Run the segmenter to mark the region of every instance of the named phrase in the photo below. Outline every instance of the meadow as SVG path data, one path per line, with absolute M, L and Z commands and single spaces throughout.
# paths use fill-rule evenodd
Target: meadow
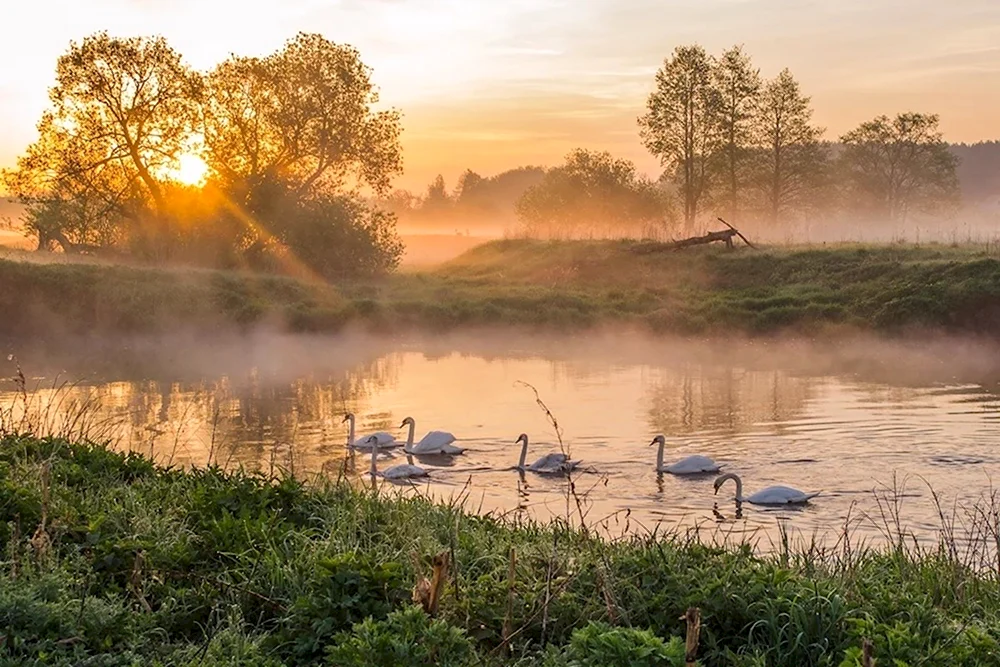
M 944 530 L 937 548 L 914 547 L 889 506 L 885 525 L 893 538 L 886 547 L 870 548 L 846 538 L 829 547 L 783 543 L 769 556 L 758 555 L 749 543 L 710 547 L 697 532 L 648 534 L 609 539 L 569 519 L 545 525 L 470 512 L 461 499 L 437 504 L 385 484 L 370 489 L 333 476 L 301 481 L 279 471 L 251 473 L 207 467 L 184 470 L 156 466 L 141 455 L 116 453 L 99 445 L 9 433 L 0 440 L 0 664 L 93 665 L 609 665 L 684 665 L 684 613 L 690 606 L 701 609 L 700 665 L 860 665 L 862 641 L 870 639 L 883 666 L 1000 664 L 1000 564 L 973 565 L 968 554 L 985 555 L 997 546 L 1000 509 L 995 502 L 980 507 L 979 530 L 971 541 Z M 433 555 L 449 560 L 434 617 L 413 603 L 420 579 L 431 577 Z
M 160 333 L 186 329 L 244 329 L 264 327 L 296 332 L 333 332 L 348 326 L 449 329 L 472 326 L 512 326 L 565 330 L 615 323 L 675 334 L 724 334 L 819 333 L 844 329 L 899 333 L 931 330 L 991 334 L 1000 320 L 1000 248 L 994 245 L 847 245 L 727 249 L 709 247 L 670 252 L 655 244 L 626 241 L 565 241 L 499 240 L 482 244 L 439 266 L 405 271 L 379 279 L 333 284 L 233 271 L 154 268 L 91 263 L 18 261 L 17 255 L 0 261 L 0 282 L 5 285 L 0 307 L 5 314 L 0 333 L 11 337 L 74 333 Z

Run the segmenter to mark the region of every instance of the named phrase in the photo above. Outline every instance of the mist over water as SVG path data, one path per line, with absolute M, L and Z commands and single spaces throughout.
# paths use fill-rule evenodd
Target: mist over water
M 358 432 L 395 431 L 406 415 L 417 419 L 417 438 L 431 429 L 451 430 L 469 451 L 452 462 L 422 460 L 431 478 L 409 490 L 442 498 L 464 497 L 472 510 L 546 518 L 567 515 L 567 481 L 515 474 L 519 432 L 531 436 L 529 460 L 559 448 L 555 431 L 524 382 L 533 385 L 559 422 L 566 447 L 584 466 L 574 486 L 587 520 L 610 532 L 694 526 L 736 534 L 757 530 L 766 543 L 780 522 L 800 535 L 820 534 L 834 540 L 849 518 L 857 534 L 878 541 L 879 508 L 873 490 L 904 490 L 902 515 L 908 527 L 929 540 L 940 523 L 930 487 L 947 503 L 971 504 L 988 492 L 1000 460 L 995 443 L 1000 420 L 1000 356 L 995 343 L 942 338 L 892 342 L 871 338 L 818 342 L 799 339 L 750 340 L 657 340 L 619 331 L 565 337 L 482 330 L 455 335 L 289 336 L 261 333 L 243 338 L 189 338 L 74 341 L 57 349 L 11 349 L 27 376 L 27 408 L 34 422 L 55 431 L 73 428 L 176 465 L 221 464 L 310 475 L 321 472 L 365 480 L 370 458 L 347 455 L 345 412 L 358 414 Z M 656 448 L 647 445 L 658 432 L 667 436 L 666 461 L 695 453 L 709 456 L 742 477 L 746 494 L 774 483 L 822 493 L 808 508 L 772 510 L 746 505 L 738 519 L 730 485 L 713 496 L 712 478 L 688 479 L 655 473 Z M 0 383 L 0 407 L 16 420 L 26 399 L 12 379 Z M 399 451 L 378 460 L 383 467 L 405 460 Z M 13 360 L 2 375 L 14 375 Z

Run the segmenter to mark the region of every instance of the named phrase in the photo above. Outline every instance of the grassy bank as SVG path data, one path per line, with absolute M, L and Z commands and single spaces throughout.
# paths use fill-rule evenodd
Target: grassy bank
M 702 609 L 701 665 L 858 665 L 862 637 L 873 640 L 882 665 L 986 665 L 1000 662 L 1000 587 L 994 574 L 976 575 L 962 566 L 951 545 L 917 555 L 902 545 L 878 552 L 841 544 L 833 553 L 787 551 L 773 558 L 755 557 L 748 548 L 715 549 L 681 537 L 639 537 L 611 543 L 574 528 L 509 523 L 467 514 L 461 508 L 355 489 L 344 483 L 311 483 L 210 470 L 164 470 L 139 457 L 57 440 L 7 436 L 0 440 L 0 664 L 93 665 L 432 665 L 682 665 L 683 612 L 691 605 Z M 434 622 L 411 603 L 411 592 L 419 576 L 430 575 L 425 558 L 446 551 L 453 562 Z
M 5 313 L 0 332 L 10 335 L 35 335 L 67 330 L 77 332 L 157 332 L 186 327 L 205 329 L 267 325 L 294 331 L 334 331 L 352 322 L 382 327 L 454 327 L 468 325 L 515 324 L 565 329 L 619 321 L 674 333 L 762 333 L 786 330 L 815 331 L 835 326 L 888 332 L 925 328 L 984 333 L 995 332 L 1000 321 L 1000 258 L 993 247 L 900 246 L 841 246 L 728 251 L 712 247 L 673 252 L 640 253 L 641 245 L 630 242 L 549 242 L 520 240 L 490 242 L 432 270 L 408 272 L 364 284 L 310 285 L 285 278 L 226 272 L 131 268 L 80 264 L 42 264 L 0 260 L 0 310 Z

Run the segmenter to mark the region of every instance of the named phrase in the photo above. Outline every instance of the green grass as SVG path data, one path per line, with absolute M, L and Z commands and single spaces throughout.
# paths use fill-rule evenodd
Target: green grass
M 8 435 L 0 440 L 0 664 L 91 665 L 336 665 L 509 664 L 532 665 L 679 665 L 684 610 L 695 605 L 703 612 L 700 657 L 703 665 L 857 665 L 862 637 L 874 641 L 880 665 L 1000 665 L 1000 589 L 995 572 L 976 573 L 963 566 L 950 543 L 920 554 L 899 546 L 881 551 L 842 547 L 834 553 L 784 551 L 775 557 L 755 556 L 748 547 L 714 548 L 684 536 L 650 536 L 611 541 L 562 524 L 545 526 L 472 515 L 460 508 L 320 479 L 310 483 L 214 469 L 179 470 L 158 468 L 142 457 L 60 440 Z M 411 606 L 411 590 L 419 574 L 429 574 L 424 558 L 442 551 L 451 552 L 454 565 L 435 621 Z
M 160 332 L 181 329 L 249 328 L 263 325 L 293 331 L 335 331 L 347 325 L 450 328 L 478 325 L 516 325 L 554 329 L 582 328 L 616 321 L 669 333 L 767 333 L 783 331 L 813 332 L 842 328 L 898 332 L 921 329 L 992 333 L 1000 322 L 1000 256 L 989 246 L 827 246 L 751 249 L 698 248 L 677 252 L 636 253 L 644 246 L 636 242 L 507 240 L 484 244 L 433 270 L 403 273 L 363 284 L 304 284 L 291 279 L 232 272 L 171 270 L 79 264 L 39 264 L 0 260 L 0 311 L 5 313 L 0 334 L 25 336 L 61 332 Z

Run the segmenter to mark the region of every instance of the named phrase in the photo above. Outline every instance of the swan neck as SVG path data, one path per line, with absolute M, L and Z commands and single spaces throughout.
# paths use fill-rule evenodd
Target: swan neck
M 377 465 L 376 460 L 378 452 L 378 447 L 373 445 L 372 450 L 371 458 L 370 473 L 373 476 L 375 476 L 377 472 Z
M 656 467 L 659 470 L 663 468 L 664 451 L 665 447 L 665 442 L 661 440 L 658 444 L 657 463 Z
M 411 420 L 408 425 L 408 435 L 405 450 L 411 450 L 414 443 L 415 431 L 415 423 Z
M 414 465 L 412 456 L 410 453 L 406 453 L 406 457 L 408 465 L 412 466 Z
M 526 458 L 528 447 L 528 441 L 527 437 L 522 439 L 522 444 L 518 466 L 519 469 L 523 469 L 525 465 Z
M 349 416 L 349 430 L 347 442 L 347 446 L 349 447 L 353 446 L 355 439 L 355 418 L 353 414 Z

